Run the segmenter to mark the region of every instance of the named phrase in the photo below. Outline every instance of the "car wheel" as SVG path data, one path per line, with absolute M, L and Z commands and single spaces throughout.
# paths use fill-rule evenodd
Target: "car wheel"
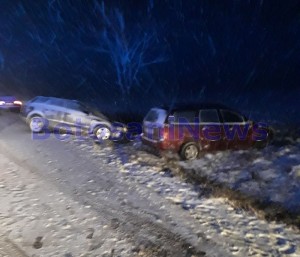
M 183 145 L 183 146 L 180 152 L 180 155 L 183 160 L 193 160 L 197 158 L 199 154 L 199 149 L 198 145 L 194 142 L 190 142 Z
M 35 115 L 30 118 L 29 125 L 30 128 L 33 133 L 39 133 L 43 131 L 45 124 L 44 118 L 43 118 L 40 116 Z
M 98 126 L 94 129 L 93 133 L 96 139 L 99 140 L 103 141 L 104 140 L 108 140 L 110 138 L 111 134 L 111 130 L 106 126 Z

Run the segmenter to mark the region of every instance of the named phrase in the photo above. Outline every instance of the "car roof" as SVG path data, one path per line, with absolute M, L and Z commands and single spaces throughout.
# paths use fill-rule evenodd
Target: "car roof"
M 169 111 L 167 112 L 182 111 L 188 111 L 206 109 L 222 109 L 233 110 L 233 109 L 223 104 L 217 103 L 213 103 L 204 102 L 200 103 L 187 103 L 189 104 L 183 103 L 178 103 L 165 106 L 167 105 L 165 105 L 159 108 L 162 109 Z
M 44 96 L 37 96 L 32 99 L 39 99 L 45 101 L 50 100 L 48 99 L 53 99 L 67 101 L 79 102 L 76 100 L 62 98 L 54 97 L 46 96 L 48 97 Z
M 0 100 L 9 101 L 16 100 L 16 97 L 14 96 L 5 95 L 5 96 L 0 95 Z

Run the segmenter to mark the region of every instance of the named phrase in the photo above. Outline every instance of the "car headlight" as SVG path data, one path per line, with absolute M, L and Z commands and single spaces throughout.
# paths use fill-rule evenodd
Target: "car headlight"
M 6 103 L 4 101 L 0 101 L 0 105 L 4 105 Z
M 112 126 L 113 130 L 121 132 L 127 132 L 128 130 L 126 124 L 120 122 L 114 121 L 116 122 L 112 122 Z
M 119 126 L 115 127 L 116 130 L 122 132 L 127 132 L 128 131 L 127 127 L 124 127 Z

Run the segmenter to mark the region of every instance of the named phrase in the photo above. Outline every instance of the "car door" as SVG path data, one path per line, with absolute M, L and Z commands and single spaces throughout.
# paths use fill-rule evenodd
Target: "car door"
M 51 127 L 57 126 L 59 124 L 64 123 L 65 108 L 63 100 L 58 98 L 49 98 L 43 105 L 43 112 Z
M 67 101 L 66 102 L 66 107 L 64 116 L 64 120 L 65 124 L 66 124 L 72 128 L 81 129 L 85 129 L 89 128 L 90 124 L 89 112 L 81 103 L 76 101 L 69 100 Z
M 173 112 L 172 118 L 174 121 L 170 126 L 172 125 L 171 129 L 173 136 L 172 136 L 177 145 L 181 145 L 187 142 L 193 141 L 195 142 L 199 142 L 200 138 L 199 131 L 199 124 L 198 111 L 194 110 L 179 110 Z M 170 121 L 170 116 L 169 119 Z
M 246 122 L 245 118 L 240 114 L 236 112 L 231 110 L 221 109 L 220 112 L 222 118 L 224 135 L 223 142 L 225 148 L 230 149 L 243 149 L 248 147 L 249 143 L 249 137 L 252 135 L 249 132 L 250 127 L 250 123 Z
M 199 116 L 201 140 L 201 145 L 204 150 L 222 150 L 223 142 L 222 143 L 223 137 L 223 133 L 222 126 L 217 109 L 201 109 L 199 112 Z

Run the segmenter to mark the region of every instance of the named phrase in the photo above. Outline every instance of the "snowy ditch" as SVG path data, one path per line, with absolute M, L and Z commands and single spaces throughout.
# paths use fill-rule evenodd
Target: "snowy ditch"
M 262 150 L 255 150 L 227 152 L 221 152 L 214 154 L 206 154 L 201 159 L 190 162 L 182 162 L 178 163 L 188 177 L 202 183 L 206 183 L 215 189 L 215 193 L 232 200 L 236 206 L 252 210 L 259 216 L 271 220 L 283 221 L 288 224 L 294 225 L 300 229 L 300 144 L 278 147 L 271 146 Z
M 279 147 L 271 146 L 262 150 L 237 151 L 233 152 L 229 151 L 203 155 L 200 159 L 188 162 L 182 162 L 167 156 L 160 157 L 150 153 L 139 141 L 123 144 L 96 145 L 91 142 L 71 141 L 82 150 L 90 152 L 93 158 L 107 159 L 107 164 L 117 167 L 117 172 L 121 172 L 134 182 L 144 186 L 188 212 L 195 219 L 196 225 L 200 227 L 199 235 L 209 239 L 213 239 L 228 247 L 230 252 L 239 256 L 300 256 L 300 237 L 298 229 L 287 224 L 299 225 L 300 177 L 300 142 Z M 286 223 L 267 221 L 256 217 L 253 213 L 239 207 L 244 207 L 253 211 L 261 217 L 273 220 L 280 220 Z

